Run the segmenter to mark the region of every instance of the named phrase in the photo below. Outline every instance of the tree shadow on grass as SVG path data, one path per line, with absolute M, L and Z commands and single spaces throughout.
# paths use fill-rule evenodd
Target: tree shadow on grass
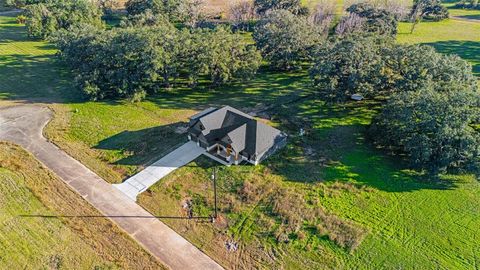
M 16 23 L 16 16 L 12 15 L 7 15 L 9 16 L 2 15 L 4 16 L 0 16 L 1 21 L 2 19 L 2 24 L 0 24 L 0 45 L 10 42 L 29 41 L 31 41 L 28 36 L 27 33 L 26 28 L 17 24 Z
M 320 182 L 327 183 L 333 183 L 338 181 L 364 185 L 388 192 L 408 192 L 425 189 L 453 189 L 457 185 L 451 181 L 441 181 L 434 177 L 430 177 L 409 169 L 407 164 L 403 157 L 388 156 L 373 148 L 365 139 L 362 126 L 343 126 L 334 128 L 330 134 L 325 133 L 323 139 L 317 138 L 308 138 L 300 143 L 296 140 L 290 140 L 288 148 L 280 152 L 273 158 L 267 161 L 268 166 L 277 174 L 284 176 L 286 181 L 314 184 Z M 305 150 L 307 145 L 313 149 L 310 154 Z M 352 134 L 341 134 L 345 132 Z M 333 131 L 339 129 L 343 131 Z
M 122 165 L 145 166 L 154 162 L 172 151 L 187 141 L 187 135 L 183 133 L 180 133 L 182 128 L 185 128 L 187 124 L 182 122 L 178 122 L 171 124 L 148 128 L 140 130 L 130 131 L 126 130 L 99 142 L 94 148 L 104 150 L 111 150 L 116 153 L 113 164 Z
M 431 43 L 427 43 L 427 45 L 431 45 L 438 51 L 442 53 L 451 54 L 456 54 L 462 58 L 468 61 L 472 64 L 473 68 L 473 72 L 478 76 L 480 76 L 480 42 L 476 41 L 462 41 L 453 40 L 449 41 L 440 41 Z
M 410 170 L 403 157 L 397 156 L 388 156 L 373 147 L 366 139 L 366 131 L 371 118 L 375 115 L 378 108 L 378 103 L 349 103 L 338 106 L 326 105 L 316 105 L 315 101 L 295 105 L 297 107 L 281 110 L 276 117 L 283 119 L 280 129 L 294 132 L 303 126 L 307 131 L 306 136 L 300 137 L 294 133 L 289 138 L 287 147 L 266 161 L 267 166 L 271 168 L 274 173 L 284 176 L 286 181 L 314 184 L 319 182 L 330 183 L 341 181 L 364 185 L 388 192 L 407 192 L 424 189 L 450 189 L 456 186 L 454 182 L 448 181 L 440 181 Z
M 40 56 L 17 54 L 5 55 L 0 56 L 0 99 L 16 100 L 31 103 L 39 102 L 46 103 L 58 103 L 84 101 L 85 99 L 81 93 L 71 83 L 73 80 L 70 74 L 65 68 L 61 68 L 61 64 L 55 60 L 53 55 L 44 55 Z
M 480 22 L 480 14 L 474 14 L 470 15 L 464 15 L 454 16 L 457 18 L 471 20 L 475 20 Z
M 259 71 L 254 79 L 243 81 L 237 81 L 215 88 L 211 88 L 204 82 L 197 87 L 193 89 L 184 84 L 177 87 L 171 90 L 163 90 L 156 94 L 148 97 L 147 100 L 155 104 L 160 108 L 173 109 L 189 109 L 200 110 L 209 107 L 217 107 L 225 105 L 229 105 L 248 112 L 248 111 L 261 108 L 270 104 L 280 104 L 296 98 L 303 95 L 309 91 L 308 76 L 305 71 L 300 73 L 296 72 L 281 74 L 264 68 Z

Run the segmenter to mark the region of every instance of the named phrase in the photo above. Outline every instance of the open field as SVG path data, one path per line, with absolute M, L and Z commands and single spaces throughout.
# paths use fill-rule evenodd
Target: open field
M 450 16 L 456 17 L 460 19 L 476 20 L 480 20 L 480 10 L 478 9 L 464 9 L 456 8 L 454 2 L 450 3 L 446 3 L 445 5 L 449 10 Z
M 47 171 L 29 154 L 18 146 L 0 142 L 0 247 L 2 251 L 0 255 L 0 269 L 16 269 L 20 268 L 31 269 L 131 269 L 161 268 L 158 262 L 108 220 L 104 218 L 93 218 L 100 214 L 77 194 L 72 191 L 60 180 Z
M 258 167 L 247 166 L 219 168 L 220 223 L 214 224 L 168 218 L 163 220 L 211 256 L 226 266 L 239 268 L 264 267 L 295 269 L 303 268 L 392 269 L 472 269 L 480 264 L 480 199 L 480 183 L 471 175 L 448 175 L 437 181 L 431 181 L 407 169 L 401 161 L 383 155 L 371 147 L 364 137 L 364 131 L 376 109 L 376 103 L 364 103 L 333 107 L 313 98 L 307 98 L 288 103 L 309 94 L 309 81 L 305 70 L 289 73 L 278 73 L 262 70 L 254 80 L 217 89 L 180 89 L 150 97 L 145 101 L 133 104 L 121 101 L 87 102 L 71 86 L 72 77 L 53 56 L 55 51 L 47 43 L 28 40 L 22 27 L 15 24 L 12 18 L 0 16 L 0 105 L 15 102 L 47 102 L 58 114 L 45 133 L 56 143 L 110 182 L 119 182 L 185 139 L 178 129 L 196 111 L 209 106 L 229 105 L 250 111 L 266 110 L 262 115 L 271 119 L 271 123 L 292 135 L 288 147 Z M 158 216 L 185 217 L 182 206 L 186 199 L 194 201 L 194 214 L 204 216 L 212 213 L 213 202 L 210 175 L 214 163 L 202 158 L 168 176 L 140 197 L 140 204 Z M 478 72 L 479 61 L 472 52 L 480 49 L 480 32 L 478 25 L 454 20 L 438 23 L 421 23 L 414 34 L 407 34 L 408 24 L 400 25 L 399 42 L 440 44 L 445 41 L 453 44 L 449 50 L 472 62 Z M 294 213 L 275 210 L 274 204 L 279 204 L 305 218 L 314 209 L 330 217 L 301 224 L 299 232 L 287 235 L 289 243 L 277 243 L 277 234 L 283 230 L 282 218 L 295 218 Z M 333 235 L 339 229 L 331 227 L 337 222 L 342 224 L 351 222 L 353 228 L 367 233 L 358 238 L 361 243 L 353 252 L 336 244 Z M 238 242 L 241 250 L 228 253 L 224 246 L 227 240 Z M 307 130 L 307 135 L 301 138 L 295 136 L 301 126 Z M 327 227 L 331 230 L 326 233 L 321 229 Z M 346 234 L 338 231 L 338 238 Z
M 480 49 L 480 22 L 464 21 L 456 19 L 451 19 L 439 22 L 423 22 L 416 26 L 414 33 L 410 34 L 411 23 L 401 23 L 399 29 L 398 40 L 403 43 L 418 44 L 418 43 L 431 45 L 437 49 L 437 51 L 448 54 L 456 54 L 468 61 L 473 65 L 473 69 L 476 74 L 480 74 L 480 54 L 478 53 Z

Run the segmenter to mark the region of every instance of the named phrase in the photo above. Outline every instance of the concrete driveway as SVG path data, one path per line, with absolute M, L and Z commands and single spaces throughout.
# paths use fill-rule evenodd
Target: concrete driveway
M 113 185 L 130 198 L 135 201 L 137 196 L 168 174 L 178 168 L 187 164 L 195 159 L 205 152 L 205 150 L 192 141 L 189 141 L 160 159 L 137 174 L 128 179 L 122 183 Z
M 123 193 L 102 179 L 82 164 L 68 155 L 43 137 L 42 130 L 51 118 L 52 114 L 48 108 L 31 105 L 13 107 L 0 108 L 0 139 L 17 143 L 32 153 L 36 158 L 57 175 L 73 189 L 92 205 L 126 232 L 148 251 L 155 256 L 168 267 L 172 269 L 222 269 L 222 267 L 178 234 L 138 205 Z

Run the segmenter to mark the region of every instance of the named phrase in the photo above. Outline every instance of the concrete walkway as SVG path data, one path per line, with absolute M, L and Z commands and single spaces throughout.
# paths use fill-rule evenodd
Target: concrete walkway
M 146 168 L 137 174 L 128 179 L 122 183 L 114 185 L 117 188 L 130 198 L 135 201 L 137 196 L 144 191 L 174 170 L 189 163 L 201 155 L 205 150 L 197 145 L 193 142 L 189 141 Z
M 0 140 L 5 140 L 17 143 L 29 151 L 41 162 L 58 176 L 87 201 L 126 232 L 148 251 L 155 256 L 168 267 L 172 269 L 222 269 L 222 267 L 155 217 L 142 208 L 120 191 L 102 179 L 79 162 L 68 155 L 43 137 L 42 130 L 50 119 L 52 114 L 48 108 L 30 105 L 5 108 L 0 108 Z

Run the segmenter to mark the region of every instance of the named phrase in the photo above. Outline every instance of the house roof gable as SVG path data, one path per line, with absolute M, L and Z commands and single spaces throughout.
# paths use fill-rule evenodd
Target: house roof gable
M 210 108 L 189 119 L 195 120 L 195 124 L 191 125 L 192 128 L 198 121 L 202 124 L 204 128 L 201 132 L 210 143 L 228 138 L 231 143 L 232 148 L 238 153 L 242 151 L 252 155 L 260 154 L 275 144 L 277 137 L 281 135 L 281 131 L 254 119 L 249 115 L 229 106 L 227 106 L 213 110 Z

